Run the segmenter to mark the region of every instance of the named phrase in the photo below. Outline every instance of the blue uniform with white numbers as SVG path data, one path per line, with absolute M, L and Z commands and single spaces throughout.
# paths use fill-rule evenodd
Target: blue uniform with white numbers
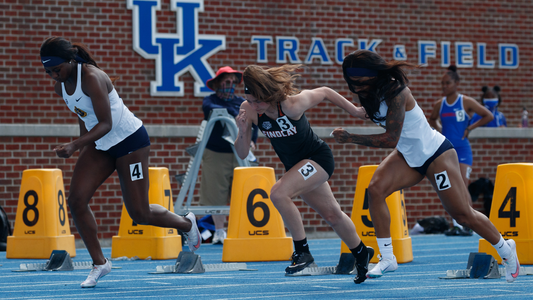
M 453 104 L 448 104 L 445 97 L 443 98 L 440 110 L 440 116 L 442 127 L 442 133 L 453 145 L 457 153 L 460 163 L 466 164 L 471 166 L 473 160 L 471 147 L 468 138 L 463 139 L 464 133 L 469 124 L 470 118 L 466 112 L 463 105 L 463 95 L 459 94 L 456 100 Z

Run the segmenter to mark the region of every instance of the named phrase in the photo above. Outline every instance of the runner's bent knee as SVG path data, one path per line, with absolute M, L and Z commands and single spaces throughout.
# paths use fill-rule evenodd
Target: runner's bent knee
M 282 204 L 287 201 L 288 198 L 290 201 L 290 196 L 286 193 L 281 185 L 282 184 L 274 184 L 272 188 L 271 189 L 270 197 L 272 202 L 275 206 Z
M 471 223 L 476 221 L 476 217 L 472 212 L 472 211 L 469 207 L 467 210 L 461 211 L 457 210 L 452 212 L 449 212 L 452 218 L 456 220 L 459 224 L 464 225 L 468 227 Z
M 88 210 L 88 202 L 91 198 L 84 197 L 80 194 L 75 193 L 71 193 L 67 199 L 67 203 L 72 214 L 76 215 L 77 214 L 84 211 Z
M 151 212 L 149 210 L 147 211 L 132 209 L 128 209 L 128 213 L 132 219 L 136 224 L 143 225 L 149 225 L 150 223 L 150 216 Z
M 339 224 L 342 220 L 342 213 L 339 209 L 339 211 L 333 210 L 329 210 L 325 213 L 323 213 L 321 214 L 324 219 L 330 226 L 334 227 Z
M 369 196 L 369 201 L 377 201 L 377 199 L 383 199 L 383 200 L 391 194 L 391 193 L 388 192 L 386 185 L 378 181 L 371 180 L 371 181 L 367 189 L 368 194 L 370 197 Z

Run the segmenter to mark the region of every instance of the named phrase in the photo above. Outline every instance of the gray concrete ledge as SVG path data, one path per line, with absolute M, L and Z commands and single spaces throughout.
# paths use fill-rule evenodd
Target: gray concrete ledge
M 79 136 L 79 130 L 78 125 L 62 125 L 40 124 L 0 124 L 0 136 L 23 137 L 75 137 Z M 469 137 L 470 139 L 483 138 L 533 138 L 533 127 L 528 128 L 478 128 L 472 131 Z M 196 137 L 199 129 L 199 125 L 145 125 L 149 135 L 152 137 Z M 384 132 L 382 128 L 375 126 L 356 126 L 354 127 L 343 127 L 351 133 L 365 134 L 378 134 Z M 338 127 L 313 127 L 313 129 L 318 136 L 322 138 L 329 138 L 333 129 Z
M 79 125 L 63 125 L 41 124 L 0 124 L 0 136 L 28 137 L 66 137 L 79 136 Z

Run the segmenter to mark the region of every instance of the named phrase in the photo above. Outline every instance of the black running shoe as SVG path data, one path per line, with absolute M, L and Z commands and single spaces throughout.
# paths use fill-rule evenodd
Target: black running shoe
M 469 228 L 465 226 L 464 225 L 462 230 L 461 230 L 459 235 L 462 236 L 472 236 L 473 234 L 473 233 L 472 229 Z
M 464 226 L 463 227 L 462 229 L 456 226 L 454 226 L 454 227 L 444 233 L 447 236 L 471 236 L 473 235 L 473 231 L 469 228 Z
M 354 277 L 354 282 L 355 284 L 359 284 L 365 281 L 367 277 L 366 276 L 367 273 L 370 260 L 373 258 L 374 254 L 374 249 L 371 247 L 366 247 L 368 254 L 367 259 L 365 259 L 361 261 L 356 261 L 355 266 L 357 270 L 357 274 L 355 278 Z
M 304 269 L 314 262 L 314 260 L 313 256 L 309 253 L 303 252 L 305 253 L 298 253 L 294 252 L 292 256 L 292 262 L 290 266 L 288 266 L 285 270 L 287 275 L 288 274 L 293 274 L 300 271 Z
M 447 236 L 457 236 L 461 235 L 461 229 L 459 227 L 455 226 L 443 233 Z

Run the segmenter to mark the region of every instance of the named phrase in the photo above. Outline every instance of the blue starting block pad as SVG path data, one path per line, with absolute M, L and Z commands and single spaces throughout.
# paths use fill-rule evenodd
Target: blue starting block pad
M 445 277 L 438 277 L 441 279 L 476 279 L 480 278 L 487 279 L 498 279 L 505 275 L 505 267 L 500 268 L 497 262 L 492 255 L 487 254 L 485 253 L 473 252 L 470 253 L 466 269 L 460 270 L 448 270 Z M 520 269 L 519 276 L 526 275 L 533 275 L 533 267 L 525 267 L 521 266 Z
M 323 267 L 319 267 L 314 262 L 304 269 L 298 272 L 291 274 L 285 274 L 285 276 L 293 277 L 302 276 L 308 276 L 331 275 L 356 275 L 357 271 L 355 267 L 355 257 L 350 253 L 341 253 L 338 265 L 336 266 Z M 375 264 L 369 264 L 368 270 L 371 270 Z
M 20 272 L 43 271 L 69 271 L 85 269 L 92 269 L 93 266 L 91 261 L 73 262 L 71 257 L 69 253 L 65 250 L 53 250 L 49 259 L 49 260 L 44 263 L 40 263 L 20 264 L 20 269 L 11 271 L 16 272 Z M 122 267 L 112 267 L 112 269 L 119 269 Z
M 176 261 L 174 265 L 161 266 L 157 266 L 155 272 L 149 272 L 149 274 L 167 274 L 171 273 L 186 274 L 196 274 L 208 272 L 237 271 L 257 271 L 257 269 L 248 269 L 246 263 L 233 263 L 211 264 L 203 264 L 200 256 L 191 252 L 187 252 L 184 251 L 180 252 Z

